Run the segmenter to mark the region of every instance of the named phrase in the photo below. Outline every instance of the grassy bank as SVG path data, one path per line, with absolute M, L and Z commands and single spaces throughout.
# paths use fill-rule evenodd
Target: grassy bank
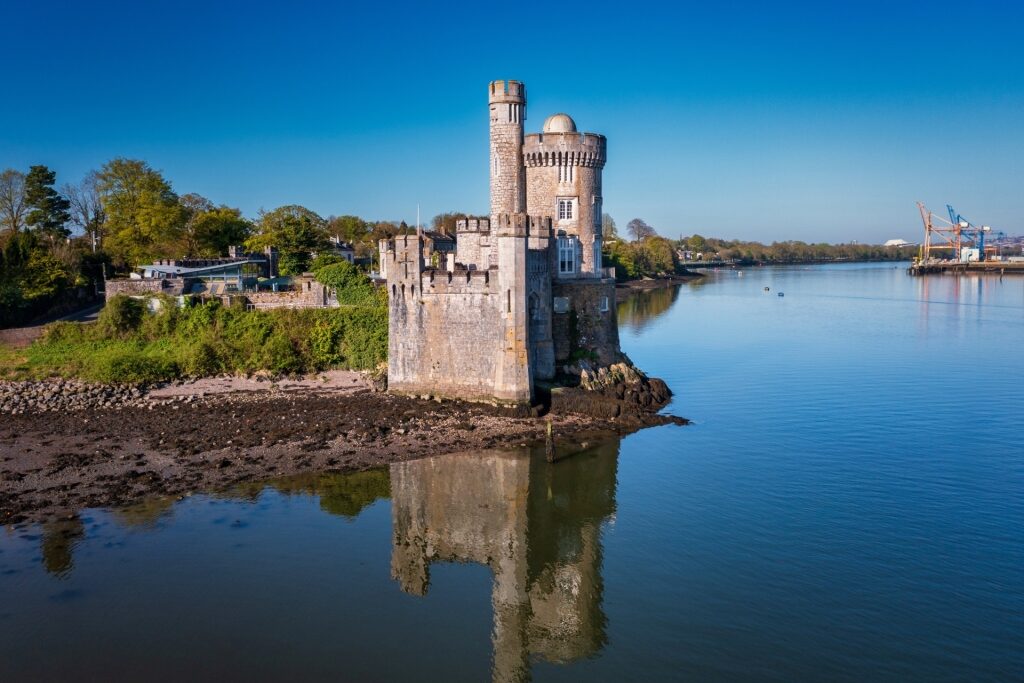
M 346 306 L 335 309 L 247 311 L 242 308 L 227 308 L 214 301 L 181 309 L 168 301 L 157 314 L 148 312 L 142 302 L 125 297 L 115 297 L 107 304 L 96 324 L 54 323 L 43 337 L 25 350 L 0 349 L 0 374 L 9 379 L 61 376 L 104 382 L 147 382 L 230 373 L 268 372 L 273 374 L 311 372 L 332 368 L 371 370 L 387 359 L 387 308 L 378 305 Z

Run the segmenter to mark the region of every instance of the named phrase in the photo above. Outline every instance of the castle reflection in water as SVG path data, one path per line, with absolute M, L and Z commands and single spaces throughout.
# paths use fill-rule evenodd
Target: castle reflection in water
M 601 547 L 601 524 L 614 516 L 618 441 L 583 452 L 552 465 L 536 454 L 496 451 L 442 456 L 390 465 L 393 531 L 392 576 L 408 594 L 425 595 L 429 589 L 430 565 L 434 562 L 471 562 L 489 566 L 493 573 L 493 678 L 497 681 L 527 680 L 533 658 L 561 664 L 596 654 L 606 642 L 605 617 L 602 610 Z
M 392 465 L 388 468 L 343 474 L 307 474 L 273 481 L 242 484 L 230 492 L 210 495 L 255 502 L 267 487 L 286 495 L 316 495 L 322 511 L 352 519 L 377 500 L 392 498 L 392 578 L 409 595 L 424 596 L 429 590 L 432 562 L 479 563 L 493 571 L 491 598 L 493 610 L 493 680 L 498 681 L 528 681 L 531 662 L 565 663 L 596 655 L 607 641 L 603 608 L 601 525 L 614 518 L 618 439 L 591 447 L 551 465 L 541 453 L 523 448 L 446 455 Z M 57 577 L 66 578 L 73 572 L 75 548 L 85 538 L 85 528 L 79 515 L 41 526 L 41 551 L 43 568 Z M 174 498 L 155 498 L 111 512 L 120 525 L 141 530 L 154 530 L 174 513 Z

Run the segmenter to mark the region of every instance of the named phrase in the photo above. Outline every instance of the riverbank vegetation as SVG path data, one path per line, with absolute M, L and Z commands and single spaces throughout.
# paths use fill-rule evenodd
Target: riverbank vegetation
M 307 208 L 293 203 L 246 218 L 239 209 L 214 202 L 196 193 L 177 194 L 170 181 L 143 160 L 115 158 L 85 175 L 78 183 L 65 183 L 58 188 L 56 174 L 45 166 L 33 166 L 26 171 L 7 169 L 0 172 L 0 328 L 23 324 L 80 308 L 98 297 L 105 276 L 121 274 L 157 259 L 226 256 L 229 245 L 242 245 L 253 251 L 272 246 L 278 249 L 280 275 L 295 275 L 314 268 L 314 255 L 328 250 L 332 238 L 350 242 L 364 268 L 372 268 L 378 240 L 413 231 L 404 221 L 368 220 L 350 215 L 324 217 Z M 454 221 L 464 214 L 446 213 L 434 218 L 435 227 L 454 230 Z
M 179 307 L 175 299 L 159 296 L 147 301 L 123 296 L 111 297 L 94 324 L 59 322 L 49 325 L 43 337 L 21 352 L 0 347 L 0 377 L 21 379 L 60 376 L 104 382 L 150 382 L 228 373 L 267 373 L 272 375 L 313 372 L 328 369 L 374 370 L 386 360 L 388 315 L 386 291 L 375 286 L 363 272 L 343 258 L 325 253 L 312 262 L 316 279 L 333 289 L 340 307 L 323 309 L 247 311 L 243 306 L 225 306 L 216 300 Z
M 54 323 L 40 339 L 21 352 L 6 351 L 0 362 L 5 378 L 73 377 L 100 382 L 150 382 L 228 373 L 265 373 L 274 374 L 312 372 L 329 368 L 372 370 L 387 359 L 387 309 L 379 306 L 347 306 L 335 309 L 247 311 L 240 307 L 225 307 L 215 301 L 179 308 L 169 300 L 157 312 L 149 312 L 142 301 L 120 296 L 110 299 L 96 324 Z
M 757 265 L 836 262 L 849 261 L 897 261 L 910 260 L 918 251 L 914 245 L 899 247 L 855 243 L 841 244 L 816 243 L 810 244 L 800 241 L 773 242 L 767 245 L 759 242 L 704 237 L 698 234 L 673 240 L 660 236 L 654 228 L 638 217 L 627 224 L 629 240 L 619 237 L 614 220 L 605 213 L 603 217 L 604 236 L 603 259 L 606 265 L 614 267 L 618 280 L 628 280 L 684 274 L 687 266 L 701 266 L 710 263 L 724 263 L 740 265 Z

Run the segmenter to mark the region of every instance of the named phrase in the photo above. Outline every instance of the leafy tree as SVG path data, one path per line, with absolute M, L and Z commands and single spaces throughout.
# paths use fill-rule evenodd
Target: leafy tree
M 195 193 L 189 193 L 180 196 L 179 201 L 184 213 L 183 235 L 185 254 L 191 256 L 199 255 L 199 248 L 195 233 L 195 226 L 200 216 L 214 208 L 214 204 L 209 200 Z
M 646 238 L 639 246 L 644 255 L 647 267 L 655 273 L 673 273 L 678 262 L 678 257 L 671 241 L 663 237 L 654 236 Z
M 653 227 L 649 226 L 645 221 L 639 218 L 633 218 L 627 225 L 627 233 L 632 236 L 635 241 L 640 241 L 657 234 Z
M 179 201 L 184 210 L 185 216 L 183 236 L 186 255 L 215 257 L 224 255 L 230 246 L 243 244 L 253 233 L 252 223 L 242 217 L 240 210 L 224 206 L 217 207 L 209 200 L 197 194 L 192 193 L 181 196 Z
M 71 222 L 82 230 L 89 237 L 93 254 L 99 249 L 102 239 L 102 230 L 104 222 L 104 216 L 97 187 L 98 175 L 97 171 L 90 171 L 78 185 L 66 184 L 61 188 L 62 194 L 68 199 L 70 206 L 69 210 Z
M 77 272 L 57 254 L 53 253 L 46 245 L 40 244 L 38 234 L 33 231 L 21 231 L 8 236 L 0 260 L 0 327 L 22 322 L 44 312 L 59 301 L 61 296 L 80 279 Z M 59 243 L 66 248 L 67 244 Z
M 686 240 L 686 243 L 690 250 L 697 252 L 702 252 L 707 251 L 708 245 L 704 237 L 698 234 L 695 234 Z
M 327 227 L 328 234 L 338 237 L 342 240 L 355 244 L 365 241 L 370 234 L 370 226 L 367 222 L 356 216 L 348 215 L 344 215 L 339 217 L 329 217 Z
M 123 264 L 139 264 L 159 256 L 169 256 L 181 253 L 185 213 L 170 185 L 161 175 L 144 161 L 121 158 L 116 158 L 104 165 L 97 176 L 97 188 L 106 220 L 107 248 L 116 262 Z
M 348 262 L 346 259 L 339 255 L 329 252 L 321 252 L 315 257 L 310 264 L 309 269 L 310 272 L 316 273 L 321 269 L 327 266 L 343 262 Z
M 610 241 L 618 238 L 616 223 L 611 215 L 607 213 L 602 213 L 602 233 L 604 241 Z
M 279 270 L 282 275 L 291 275 L 300 274 L 308 269 L 312 258 L 311 253 L 326 248 L 329 242 L 326 230 L 326 221 L 316 213 L 304 207 L 296 205 L 286 205 L 269 212 L 261 211 L 256 233 L 246 241 L 247 248 L 256 251 L 275 246 L 280 252 L 279 263 Z
M 25 178 L 24 189 L 25 203 L 31 209 L 25 219 L 26 224 L 34 228 L 52 241 L 66 237 L 71 233 L 64 225 L 72 219 L 69 213 L 70 201 L 58 193 L 54 188 L 56 174 L 44 165 L 33 165 Z
M 25 197 L 25 175 L 14 169 L 6 169 L 0 175 L 0 227 L 16 234 L 24 225 L 24 221 L 28 208 Z
M 199 255 L 206 256 L 220 256 L 226 254 L 230 246 L 244 244 L 253 233 L 254 229 L 253 224 L 248 220 L 242 217 L 239 209 L 232 208 L 225 206 L 220 206 L 200 214 L 194 221 L 193 229 Z

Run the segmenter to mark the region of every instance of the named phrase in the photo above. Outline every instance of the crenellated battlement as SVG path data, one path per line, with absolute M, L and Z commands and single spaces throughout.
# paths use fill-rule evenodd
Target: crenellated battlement
M 552 232 L 552 218 L 548 216 L 534 216 L 523 213 L 509 214 L 497 214 L 491 224 L 495 235 L 501 237 L 549 237 Z
M 489 85 L 489 103 L 516 103 L 523 104 L 526 100 L 526 87 L 524 83 L 516 80 L 494 80 Z
M 481 232 L 486 233 L 490 231 L 490 220 L 485 218 L 481 219 L 473 218 L 471 219 L 460 219 L 456 221 L 456 233 L 475 232 Z
M 396 281 L 390 284 L 391 300 L 392 305 L 399 304 L 402 299 L 409 303 L 428 304 L 434 296 L 445 295 L 495 294 L 498 290 L 497 270 L 478 270 L 458 269 L 454 271 L 448 271 L 437 269 L 428 269 L 419 274 L 418 286 L 413 282 Z
M 382 276 L 389 280 L 399 280 L 416 279 L 418 275 L 424 268 L 423 252 L 425 241 L 421 234 L 414 235 L 398 235 L 390 239 L 383 239 L 379 241 L 378 246 L 380 261 L 380 271 Z
M 523 150 L 524 165 L 528 167 L 547 166 L 574 166 L 602 168 L 606 162 L 607 146 L 605 136 L 597 133 L 539 133 L 526 135 Z

